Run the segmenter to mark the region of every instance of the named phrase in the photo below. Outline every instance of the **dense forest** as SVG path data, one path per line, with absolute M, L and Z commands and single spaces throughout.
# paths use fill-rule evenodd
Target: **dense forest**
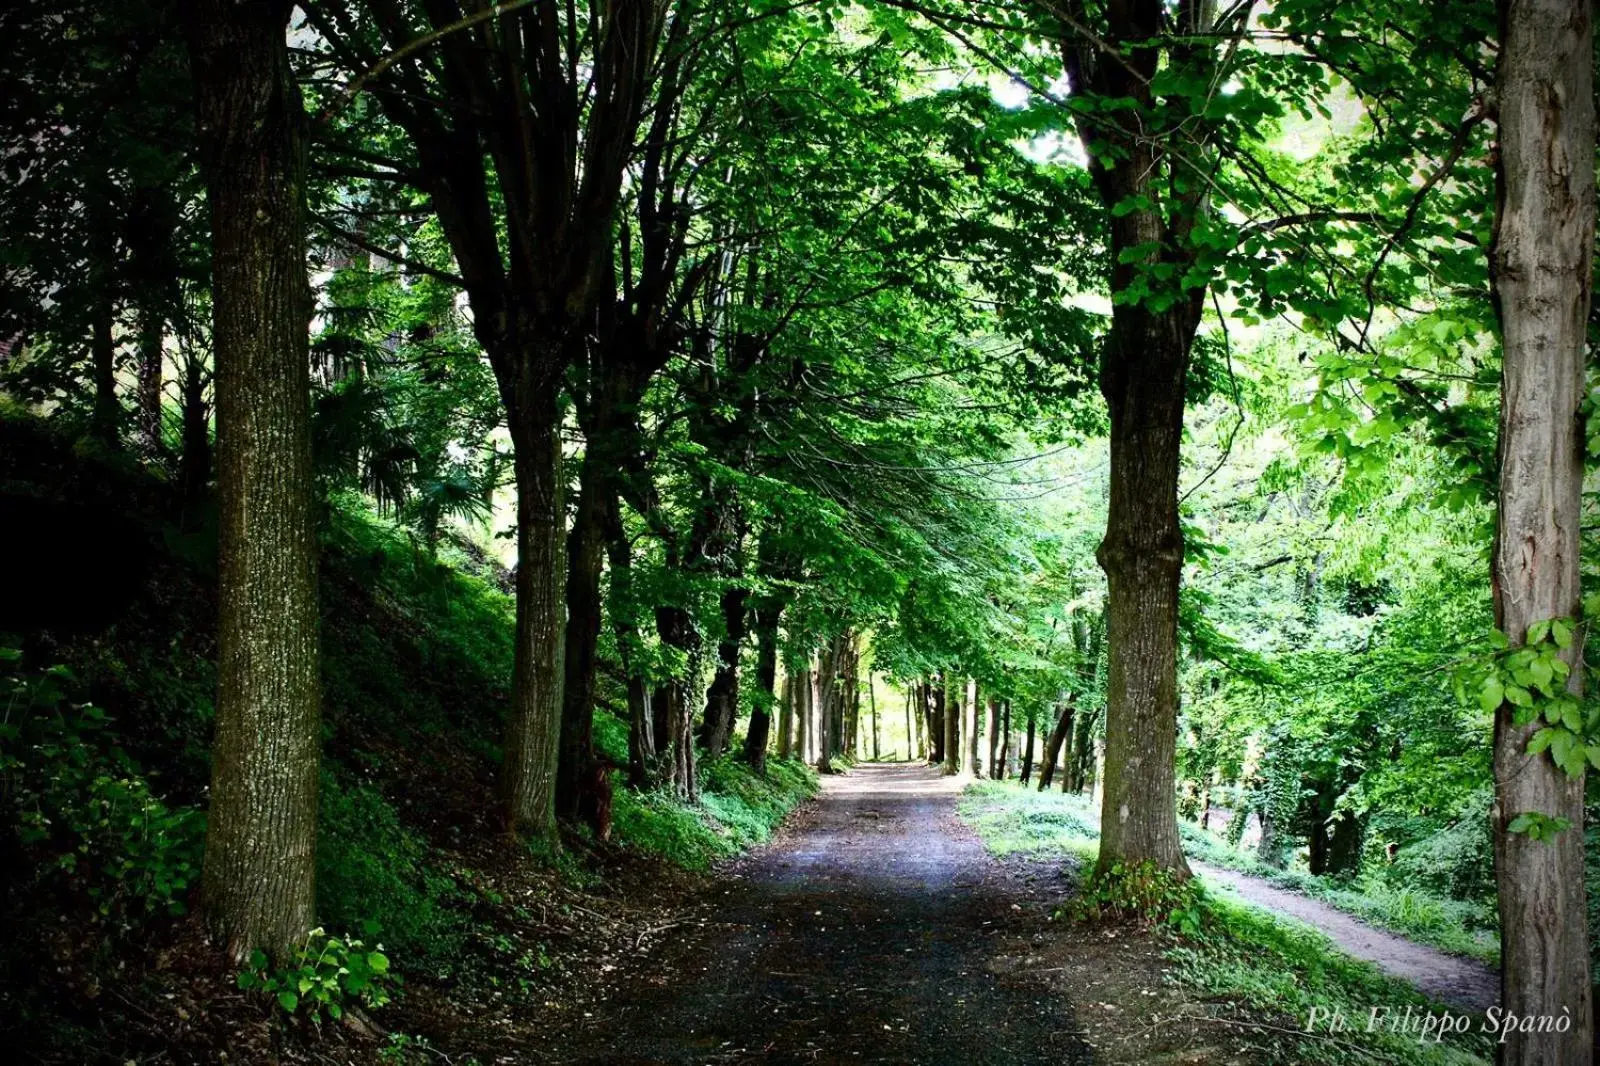
M 1586 686 L 1599 593 L 1594 40 L 1591 4 L 1555 0 L 19 0 L 0 11 L 0 542 L 12 576 L 0 616 L 0 1033 L 23 1062 L 1412 1062 L 1591 1063 L 1599 898 L 1600 708 Z M 1345 924 L 1390 946 L 1351 946 Z

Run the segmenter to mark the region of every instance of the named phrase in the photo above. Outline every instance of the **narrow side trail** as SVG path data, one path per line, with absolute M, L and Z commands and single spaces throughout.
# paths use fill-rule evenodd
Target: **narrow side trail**
M 1288 917 L 1320 931 L 1347 955 L 1372 963 L 1387 973 L 1411 983 L 1421 991 L 1447 1005 L 1479 1013 L 1499 1003 L 1499 975 L 1495 970 L 1476 960 L 1453 955 L 1373 927 L 1318 900 L 1277 887 L 1249 875 L 1191 860 L 1190 867 L 1208 883 L 1225 887 L 1250 904 L 1274 914 Z
M 592 1064 L 725 1063 L 1069 1064 L 1091 1061 L 1070 1001 L 1020 974 L 997 972 L 992 964 L 1021 908 L 1044 906 L 1029 896 L 1028 882 L 986 854 L 954 812 L 958 783 L 922 766 L 863 766 L 825 782 L 822 794 L 778 840 L 729 868 L 712 891 L 718 893 L 616 982 L 581 1022 L 541 1047 L 540 1060 Z

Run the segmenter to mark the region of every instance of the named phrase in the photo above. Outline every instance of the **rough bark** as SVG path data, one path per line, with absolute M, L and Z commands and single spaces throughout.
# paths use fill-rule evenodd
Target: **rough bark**
M 593 744 L 593 714 L 598 663 L 597 648 L 602 625 L 601 579 L 605 555 L 605 515 L 609 502 L 604 450 L 595 443 L 605 431 L 604 423 L 595 421 L 580 467 L 578 496 L 573 523 L 567 542 L 566 623 L 563 693 L 555 799 L 557 817 L 570 821 L 578 819 L 582 783 L 591 777 L 595 756 Z
M 872 757 L 873 761 L 879 761 L 881 756 L 880 739 L 880 725 L 872 675 L 869 670 L 867 681 L 867 689 L 869 700 L 869 710 L 871 717 L 871 737 Z
M 1054 778 L 1065 740 L 1071 732 L 1076 711 L 1073 704 L 1069 703 L 1061 706 L 1056 722 L 1047 738 L 1045 748 L 1041 759 L 1038 790 L 1042 792 L 1049 788 Z
M 1115 299 L 1100 366 L 1100 385 L 1110 416 L 1110 498 L 1106 533 L 1096 555 L 1108 581 L 1107 749 L 1099 865 L 1150 863 L 1188 876 L 1178 839 L 1175 789 L 1177 613 L 1183 546 L 1177 503 L 1186 374 L 1207 287 L 1197 285 L 1159 301 L 1146 298 Z M 1111 291 L 1116 297 L 1150 283 L 1152 269 L 1161 265 L 1175 277 L 1184 276 L 1196 260 L 1187 235 L 1206 209 L 1205 182 L 1189 180 L 1183 190 L 1165 187 L 1167 168 L 1179 166 L 1161 142 L 1179 133 L 1155 128 L 1138 137 L 1083 121 L 1079 132 L 1090 154 L 1089 172 L 1108 215 Z M 1063 58 L 1074 94 L 1127 101 L 1136 117 L 1157 113 L 1151 86 L 1163 61 L 1207 72 L 1214 38 L 1171 36 L 1167 6 L 1159 0 L 1132 0 L 1108 8 L 1104 39 L 1094 42 L 1075 37 L 1063 42 Z M 1207 0 L 1180 3 L 1174 13 L 1177 33 L 1211 31 L 1216 6 Z
M 777 752 L 779 758 L 787 758 L 791 756 L 794 719 L 795 684 L 793 675 L 786 672 L 779 712 Z
M 205 916 L 235 962 L 259 947 L 283 961 L 314 924 L 314 881 L 320 733 L 319 651 L 310 430 L 308 327 L 312 308 L 304 245 L 307 124 L 285 46 L 291 4 L 185 0 L 202 160 L 210 205 L 218 435 L 219 611 L 217 714 L 203 879 Z
M 1498 514 L 1493 560 L 1495 624 L 1518 646 L 1534 622 L 1579 615 L 1584 366 L 1595 223 L 1592 5 L 1576 0 L 1500 0 L 1501 37 L 1497 81 L 1499 128 L 1497 203 L 1490 273 L 1502 332 L 1503 365 Z M 1508 702 L 1495 715 L 1494 760 L 1496 791 L 1493 813 L 1502 949 L 1502 1006 L 1519 1017 L 1571 1017 L 1566 1033 L 1513 1033 L 1498 1046 L 1502 1064 L 1561 1066 L 1591 1063 L 1594 1039 L 1586 923 L 1582 776 L 1568 776 L 1547 755 L 1528 755 L 1527 744 L 1542 720 L 1519 724 Z M 1529 811 L 1569 820 L 1570 828 L 1539 842 L 1507 828 L 1514 818 Z M 1579 640 L 1564 655 L 1573 664 L 1583 661 Z M 1572 670 L 1571 691 L 1581 692 L 1581 669 Z
M 163 452 L 162 417 L 165 323 L 160 312 L 149 308 L 142 308 L 140 312 L 137 393 L 138 426 L 146 453 L 153 456 Z

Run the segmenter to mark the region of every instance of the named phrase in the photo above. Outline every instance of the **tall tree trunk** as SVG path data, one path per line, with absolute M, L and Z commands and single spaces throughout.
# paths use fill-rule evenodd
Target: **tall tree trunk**
M 998 771 L 995 775 L 996 779 L 1005 779 L 1008 773 L 1011 760 L 1013 756 L 1013 733 L 1011 723 L 1011 701 L 1005 700 L 1002 706 L 1002 744 L 998 766 Z
M 578 497 L 573 524 L 567 540 L 566 622 L 563 693 L 555 799 L 557 817 L 574 822 L 580 815 L 583 783 L 592 778 L 594 766 L 593 719 L 598 661 L 597 650 L 602 624 L 601 579 L 605 555 L 605 523 L 610 494 L 604 467 L 608 459 L 597 440 L 607 431 L 604 421 L 596 416 L 580 467 Z M 602 401 L 594 395 L 589 402 L 597 408 Z
M 963 709 L 962 729 L 965 746 L 962 769 L 965 774 L 974 778 L 982 776 L 979 760 L 980 747 L 979 692 L 975 679 L 967 679 Z
M 185 0 L 200 142 L 211 216 L 216 397 L 218 418 L 219 608 L 217 717 L 203 877 L 206 918 L 236 963 L 258 947 L 284 962 L 314 924 L 314 884 L 320 733 L 320 678 L 308 367 L 311 302 L 305 254 L 307 121 L 289 62 L 286 39 L 291 3 L 233 4 L 215 0 Z
M 1595 219 L 1592 5 L 1578 0 L 1499 0 L 1501 35 L 1497 77 L 1499 132 L 1497 203 L 1490 272 L 1504 342 L 1498 512 L 1492 565 L 1496 627 L 1518 646 L 1533 623 L 1579 615 L 1584 375 Z M 1495 715 L 1494 760 L 1496 795 L 1493 813 L 1502 949 L 1502 1007 L 1519 1017 L 1571 1017 L 1566 1033 L 1511 1032 L 1499 1046 L 1501 1064 L 1560 1066 L 1591 1063 L 1594 1038 L 1586 918 L 1582 759 L 1574 776 L 1562 771 L 1548 754 L 1528 755 L 1528 741 L 1545 722 L 1505 702 Z M 1530 811 L 1566 820 L 1571 826 L 1542 841 L 1508 830 L 1512 820 Z M 1571 664 L 1582 664 L 1581 641 L 1575 640 L 1562 656 Z M 1569 691 L 1581 693 L 1582 669 L 1571 670 Z
M 647 787 L 653 775 L 656 755 L 656 746 L 650 690 L 635 661 L 634 650 L 642 645 L 633 611 L 631 550 L 622 521 L 619 501 L 615 493 L 608 493 L 605 519 L 605 539 L 611 575 L 610 617 L 626 679 L 629 720 L 629 781 L 636 788 Z
M 943 760 L 943 773 L 954 775 L 960 771 L 961 744 L 960 730 L 963 712 L 961 701 L 960 683 L 954 676 L 947 673 L 945 677 L 945 698 L 943 719 L 944 735 L 942 744 Z
M 779 758 L 790 758 L 792 751 L 792 739 L 795 722 L 794 710 L 796 695 L 796 687 L 794 675 L 786 672 L 785 676 L 779 721 L 778 754 Z
M 739 702 L 740 658 L 746 627 L 748 590 L 740 586 L 730 586 L 723 591 L 720 600 L 724 629 L 717 647 L 718 665 L 708 692 L 702 731 L 702 743 L 708 759 L 717 758 L 727 749 L 735 726 Z
M 795 756 L 803 762 L 810 762 L 813 758 L 811 748 L 810 727 L 812 683 L 809 664 L 806 669 L 802 670 L 794 676 L 794 710 L 796 723 Z
M 1034 715 L 1030 715 L 1026 725 L 1026 737 L 1021 767 L 1020 782 L 1026 786 L 1030 781 L 1034 752 L 1036 730 L 1036 719 Z
M 1110 503 L 1107 531 L 1097 556 L 1108 578 L 1108 635 L 1109 657 L 1104 798 L 1098 865 L 1153 863 L 1187 876 L 1188 869 L 1179 845 L 1175 788 L 1178 592 L 1183 550 L 1177 503 L 1185 376 L 1197 316 L 1154 313 L 1120 304 L 1115 311 L 1101 383 L 1111 414 Z M 1160 241 L 1159 228 L 1134 230 L 1117 243 L 1126 248 L 1145 240 Z
M 1193 129 L 1206 127 L 1205 115 L 1185 114 L 1183 97 L 1156 98 L 1154 87 L 1163 62 L 1202 80 L 1216 71 L 1215 3 L 1203 0 L 1170 8 L 1159 0 L 1131 0 L 1106 7 L 1104 36 L 1094 40 L 1075 32 L 1061 42 L 1071 92 L 1084 98 L 1118 99 L 1135 124 L 1111 130 L 1086 118 L 1078 123 L 1096 190 L 1109 217 L 1107 249 L 1114 306 L 1101 360 L 1100 385 L 1110 416 L 1109 506 L 1106 532 L 1096 556 L 1108 579 L 1107 743 L 1099 866 L 1150 864 L 1189 875 L 1178 841 L 1175 786 L 1178 590 L 1184 551 L 1177 497 L 1186 377 L 1207 286 L 1190 283 L 1198 258 L 1189 234 L 1207 211 L 1207 183 L 1178 179 L 1169 169 L 1191 164 L 1190 153 L 1168 146 L 1170 139 L 1199 145 Z M 1186 281 L 1157 294 L 1156 268 Z
M 987 738 L 988 746 L 986 767 L 988 775 L 991 779 L 1001 779 L 1004 775 L 999 763 L 1001 742 L 1000 713 L 1000 701 L 991 697 L 987 702 Z
M 557 402 L 560 376 L 552 371 L 565 363 L 546 354 L 526 354 L 518 362 L 525 369 L 513 388 L 501 387 L 507 399 L 517 491 L 518 564 L 515 581 L 516 615 L 512 702 L 507 726 L 502 771 L 503 814 L 509 832 L 552 842 L 556 840 L 555 781 L 558 763 L 564 675 L 565 611 L 565 521 L 559 408 Z
M 881 759 L 880 736 L 880 726 L 872 673 L 869 670 L 867 678 L 867 690 L 869 698 L 869 707 L 871 718 L 872 759 L 876 762 Z
M 1070 702 L 1061 706 L 1056 722 L 1047 739 L 1040 765 L 1038 790 L 1042 792 L 1049 788 L 1054 778 L 1065 740 L 1071 732 L 1076 711 L 1075 706 Z
M 744 759 L 757 773 L 764 773 L 768 746 L 776 680 L 778 649 L 778 629 L 783 607 L 781 602 L 768 597 L 755 610 L 757 654 L 756 663 L 756 687 L 744 749 Z M 780 757 L 786 754 L 786 740 L 780 736 Z
M 835 735 L 833 730 L 834 706 L 836 699 L 836 659 L 826 646 L 819 656 L 816 677 L 817 722 L 818 726 L 816 768 L 819 773 L 833 773 L 831 759 L 834 752 Z

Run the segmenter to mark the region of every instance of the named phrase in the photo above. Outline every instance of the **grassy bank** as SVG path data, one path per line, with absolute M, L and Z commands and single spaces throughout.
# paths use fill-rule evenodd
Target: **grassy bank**
M 293 1031 L 305 1024 L 305 1006 L 280 1016 L 270 998 L 240 997 L 231 973 L 209 972 L 192 913 L 199 881 L 215 682 L 215 530 L 208 515 L 178 514 L 170 488 L 130 464 L 79 454 L 33 422 L 0 419 L 0 501 L 28 532 L 33 578 L 54 594 L 9 600 L 0 630 L 0 1035 L 40 1062 L 127 1061 L 158 1050 L 201 1059 L 249 1025 L 262 1042 L 239 1053 L 297 1061 Z M 602 878 L 693 887 L 675 871 L 699 871 L 764 839 L 816 786 L 815 775 L 797 763 L 774 760 L 763 777 L 731 757 L 702 767 L 700 805 L 616 785 L 612 842 L 603 845 L 575 836 L 561 855 L 537 855 L 506 840 L 494 817 L 499 747 L 511 670 L 512 608 L 503 573 L 448 546 L 437 558 L 353 497 L 340 497 L 322 513 L 323 769 L 317 861 L 318 920 L 331 936 L 380 950 L 392 1002 L 375 1015 L 383 1026 L 407 1032 L 450 1027 L 449 1017 L 552 999 L 612 937 L 625 944 L 626 903 L 598 903 L 584 894 Z M 626 726 L 602 709 L 595 730 L 603 752 L 625 763 Z
M 1252 875 L 1281 888 L 1315 898 L 1368 923 L 1440 949 L 1498 965 L 1498 940 L 1491 915 L 1478 903 L 1445 899 L 1412 889 L 1395 886 L 1376 876 L 1351 883 L 1268 866 L 1249 853 L 1230 846 L 1219 836 L 1190 823 L 1179 822 L 1183 848 L 1189 858 Z M 983 803 L 968 802 L 973 818 L 984 820 L 992 849 L 998 852 L 1047 853 L 1096 848 L 1100 813 L 1085 796 L 1025 790 L 1010 784 L 980 781 L 967 794 Z
M 1325 937 L 1296 923 L 1283 923 L 1249 906 L 1201 892 L 1193 914 L 1183 915 L 1183 934 L 1168 926 L 1167 978 L 1184 986 L 1206 1005 L 1208 1023 L 1247 1033 L 1269 1062 L 1338 1064 L 1373 1062 L 1439 1065 L 1487 1062 L 1493 1051 L 1481 1033 L 1453 1034 L 1440 1043 L 1399 1029 L 1409 1007 L 1413 1017 L 1451 1013 L 1413 988 L 1339 952 Z M 967 788 L 960 801 L 959 812 L 994 854 L 1060 858 L 1081 871 L 1093 862 L 1098 850 L 1098 815 L 1083 798 L 1038 792 L 1007 783 L 979 782 Z M 1343 1032 L 1305 1032 L 1314 1011 L 1318 1020 L 1338 1016 L 1347 1020 Z M 1374 1023 L 1372 1007 L 1388 1008 Z M 1472 1017 L 1469 1025 L 1477 1031 L 1483 1019 Z

